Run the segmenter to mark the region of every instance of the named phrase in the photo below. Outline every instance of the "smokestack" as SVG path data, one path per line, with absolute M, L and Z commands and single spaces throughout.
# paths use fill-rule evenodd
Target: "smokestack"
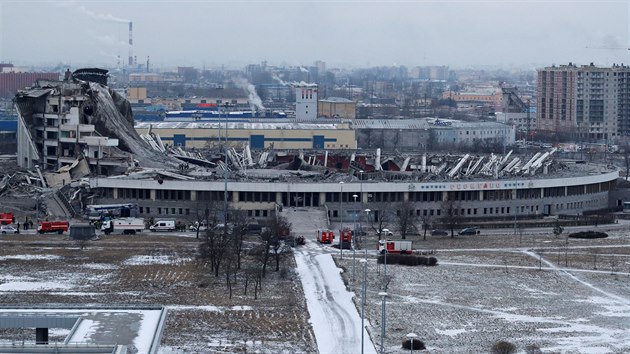
M 147 56 L 146 67 L 146 72 L 150 72 L 150 65 L 149 67 L 150 62 L 150 58 L 151 57 Z
M 133 64 L 133 46 L 132 27 L 132 23 L 130 20 L 129 25 L 129 55 L 128 62 L 129 66 L 132 66 Z

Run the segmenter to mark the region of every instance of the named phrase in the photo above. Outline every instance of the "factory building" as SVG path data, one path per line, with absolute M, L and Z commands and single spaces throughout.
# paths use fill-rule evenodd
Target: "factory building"
M 29 72 L 19 72 L 15 70 L 12 64 L 0 64 L 0 98 L 6 98 L 13 97 L 17 91 L 32 85 L 39 79 L 50 80 L 59 80 L 61 74 L 57 73 Z
M 461 92 L 445 91 L 442 95 L 442 99 L 451 99 L 455 101 L 459 104 L 463 103 L 476 104 L 485 104 L 492 107 L 497 111 L 502 105 L 502 100 L 503 96 L 502 93 L 494 88 L 491 88 L 482 93 L 481 89 L 479 92 Z
M 227 140 L 229 144 L 248 144 L 251 150 L 258 150 L 273 147 L 277 149 L 353 149 L 357 148 L 354 130 L 350 128 L 349 123 L 317 123 L 295 122 L 279 122 L 228 122 L 226 127 L 226 122 L 144 122 L 136 124 L 135 129 L 140 134 L 144 134 L 150 128 L 153 133 L 158 134 L 165 143 L 188 148 L 198 148 L 218 146 Z
M 433 149 L 444 147 L 458 147 L 462 148 L 478 146 L 489 146 L 499 144 L 508 146 L 515 143 L 515 126 L 492 122 L 465 122 L 453 120 L 430 118 L 422 118 L 420 119 L 385 120 L 355 120 L 352 125 L 357 132 L 357 141 L 359 148 L 405 149 L 409 150 L 422 151 L 428 148 Z
M 329 118 L 356 119 L 356 102 L 345 98 L 337 97 L 330 97 L 326 99 L 319 100 L 318 105 L 318 116 L 320 117 Z

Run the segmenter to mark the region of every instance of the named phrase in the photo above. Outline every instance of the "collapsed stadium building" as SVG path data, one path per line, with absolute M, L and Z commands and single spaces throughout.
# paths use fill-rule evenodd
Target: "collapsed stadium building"
M 601 165 L 555 160 L 553 149 L 519 156 L 515 154 L 490 155 L 383 152 L 379 149 L 328 151 L 324 149 L 299 150 L 251 149 L 248 142 L 219 143 L 219 147 L 187 149 L 164 143 L 146 122 L 146 134 L 139 134 L 134 126 L 128 102 L 106 86 L 106 71 L 98 69 L 77 70 L 62 82 L 40 81 L 35 87 L 19 92 L 16 97 L 18 112 L 18 165 L 27 168 L 38 166 L 51 172 L 45 174 L 47 183 L 62 188 L 68 183 L 90 175 L 89 182 L 78 184 L 82 192 L 66 192 L 73 214 L 81 214 L 84 204 L 137 203 L 140 216 L 187 219 L 212 203 L 223 203 L 226 193 L 230 208 L 244 210 L 250 218 L 268 217 L 281 207 L 326 208 L 330 217 L 351 220 L 370 207 L 374 218 L 391 203 L 412 202 L 417 216 L 442 217 L 445 203 L 455 203 L 457 215 L 473 219 L 568 214 L 578 215 L 585 212 L 606 209 L 614 205 L 610 193 L 615 189 L 618 171 Z M 65 173 L 62 182 L 54 174 Z

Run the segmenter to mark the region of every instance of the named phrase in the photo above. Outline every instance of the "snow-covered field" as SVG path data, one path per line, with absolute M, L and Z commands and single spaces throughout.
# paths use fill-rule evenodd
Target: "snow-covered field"
M 101 240 L 81 252 L 55 236 L 47 236 L 52 241 L 43 247 L 39 238 L 23 239 L 0 249 L 0 304 L 31 303 L 158 303 L 167 305 L 169 313 L 160 353 L 164 354 L 242 352 L 277 353 L 314 353 L 316 346 L 322 354 L 351 353 L 358 353 L 361 300 L 361 264 L 357 262 L 353 282 L 351 252 L 344 252 L 343 260 L 339 259 L 338 250 L 315 243 L 310 215 L 308 221 L 297 227 L 307 238 L 307 245 L 297 250 L 295 264 L 290 258 L 283 266 L 289 269 L 285 276 L 270 271 L 258 299 L 254 299 L 252 280 L 246 295 L 243 277 L 236 284 L 232 300 L 227 295 L 224 277 L 215 278 L 206 266 L 195 261 L 197 241 L 189 238 L 116 238 Z M 435 250 L 440 265 L 433 267 L 407 267 L 388 264 L 389 277 L 385 347 L 387 353 L 407 353 L 400 346 L 407 333 L 415 332 L 432 353 L 489 353 L 493 343 L 504 339 L 515 344 L 523 354 L 527 345 L 536 345 L 546 353 L 630 353 L 630 245 L 624 232 L 615 232 L 607 240 L 570 240 L 568 248 L 565 239 L 539 235 L 525 235 L 521 241 L 513 235 L 486 235 L 452 239 L 448 237 L 413 238 L 415 247 Z M 371 254 L 367 265 L 366 352 L 380 351 L 381 288 L 384 270 Z M 330 257 L 343 267 L 341 275 Z M 319 311 L 311 306 L 311 301 L 320 306 Z M 9 337 L 0 332 L 0 341 Z M 304 274 L 313 274 L 310 281 Z
M 246 273 L 241 271 L 233 287 L 233 296 L 229 298 L 223 274 L 216 278 L 208 265 L 196 260 L 197 239 L 155 235 L 144 237 L 109 236 L 96 242 L 90 242 L 85 250 L 77 249 L 75 243 L 57 235 L 20 235 L 20 237 L 0 237 L 0 305 L 49 304 L 159 304 L 167 305 L 168 313 L 160 353 L 213 353 L 236 352 L 281 353 L 311 353 L 315 345 L 307 314 L 299 280 L 295 275 L 293 257 L 287 257 L 282 263 L 283 273 L 269 269 L 255 297 L 253 275 L 249 275 L 247 292 L 245 292 Z M 34 330 L 0 330 L 0 343 L 35 342 Z M 92 333 L 95 329 L 87 320 L 78 333 Z M 65 337 L 61 334 L 52 337 L 52 341 L 63 341 Z
M 436 252 L 440 264 L 435 267 L 412 267 L 388 265 L 387 273 L 389 278 L 385 346 L 389 353 L 404 353 L 401 344 L 407 333 L 415 332 L 432 353 L 488 353 L 495 342 L 505 340 L 516 344 L 522 354 L 528 345 L 538 346 L 546 353 L 630 353 L 630 295 L 629 250 L 625 234 L 621 232 L 611 236 L 611 241 L 617 245 L 611 249 L 601 246 L 607 241 L 596 241 L 600 248 L 590 248 L 590 240 L 571 240 L 568 249 L 561 248 L 559 240 L 551 240 L 541 262 L 537 253 L 526 247 L 506 247 L 497 244 L 498 251 L 488 249 L 484 250 L 448 249 L 449 239 L 441 239 L 444 250 Z M 373 326 L 369 329 L 377 348 L 380 344 L 381 297 L 377 294 L 384 278 L 382 264 L 378 275 L 376 261 L 372 258 L 368 263 L 368 303 L 366 310 Z M 351 282 L 351 257 L 338 261 L 346 270 L 344 277 L 355 293 L 355 305 L 360 308 L 360 277 Z M 599 257 L 599 269 L 593 269 L 593 257 Z

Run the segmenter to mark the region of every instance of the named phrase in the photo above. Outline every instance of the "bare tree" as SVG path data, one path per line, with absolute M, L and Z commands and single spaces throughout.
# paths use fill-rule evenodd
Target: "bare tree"
M 461 215 L 459 215 L 459 208 L 460 210 L 459 204 L 452 200 L 447 200 L 442 202 L 441 208 L 442 212 L 441 221 L 451 232 L 451 238 L 454 238 L 455 232 L 455 228 L 460 224 L 461 220 Z
M 423 232 L 423 240 L 426 240 L 427 232 L 428 229 L 431 225 L 433 220 L 433 216 L 428 214 L 423 214 L 420 218 L 422 224 Z
M 387 228 L 388 224 L 392 221 L 394 213 L 391 208 L 391 204 L 386 202 L 382 202 L 374 205 L 374 213 L 375 217 L 374 219 L 375 223 L 371 223 L 372 227 L 377 234 L 381 241 L 381 230 Z
M 211 269 L 214 273 L 215 277 L 218 277 L 221 263 L 222 262 L 230 243 L 230 235 L 227 225 L 223 225 L 223 229 L 219 229 L 216 227 L 209 227 L 206 231 L 204 242 L 200 244 L 199 249 L 200 258 L 208 260 L 211 265 Z M 218 223 L 220 211 L 216 208 L 208 211 L 210 212 L 209 219 L 212 225 L 217 225 Z
M 396 204 L 396 215 L 395 220 L 397 228 L 400 230 L 401 236 L 402 239 L 406 239 L 407 234 L 410 233 L 416 232 L 417 230 L 416 222 L 418 218 L 416 214 L 416 204 L 408 201 L 404 201 Z
M 232 251 L 236 258 L 236 263 L 237 269 L 241 269 L 243 248 L 244 246 L 244 238 L 248 231 L 247 218 L 246 213 L 242 210 L 234 210 L 232 214 L 233 227 L 232 232 Z
M 227 248 L 223 258 L 224 260 L 224 271 L 226 279 L 226 286 L 228 290 L 229 294 L 229 299 L 231 299 L 233 294 L 233 287 L 237 282 L 238 269 L 237 266 L 236 256 L 233 249 Z
M 213 214 L 217 206 L 215 202 L 211 201 L 200 201 L 196 203 L 195 210 L 194 214 L 191 215 L 189 219 L 196 228 L 195 230 L 196 234 L 196 238 L 199 239 L 199 236 L 205 233 L 202 226 L 205 225 L 207 230 L 210 223 L 210 215 Z
M 261 234 L 262 246 L 260 250 L 262 263 L 262 270 L 261 268 L 262 277 L 266 277 L 266 269 L 271 253 L 273 253 L 276 264 L 275 272 L 280 270 L 280 259 L 284 245 L 284 238 L 290 234 L 291 225 L 285 217 L 281 216 L 275 216 L 266 220 L 264 229 Z

